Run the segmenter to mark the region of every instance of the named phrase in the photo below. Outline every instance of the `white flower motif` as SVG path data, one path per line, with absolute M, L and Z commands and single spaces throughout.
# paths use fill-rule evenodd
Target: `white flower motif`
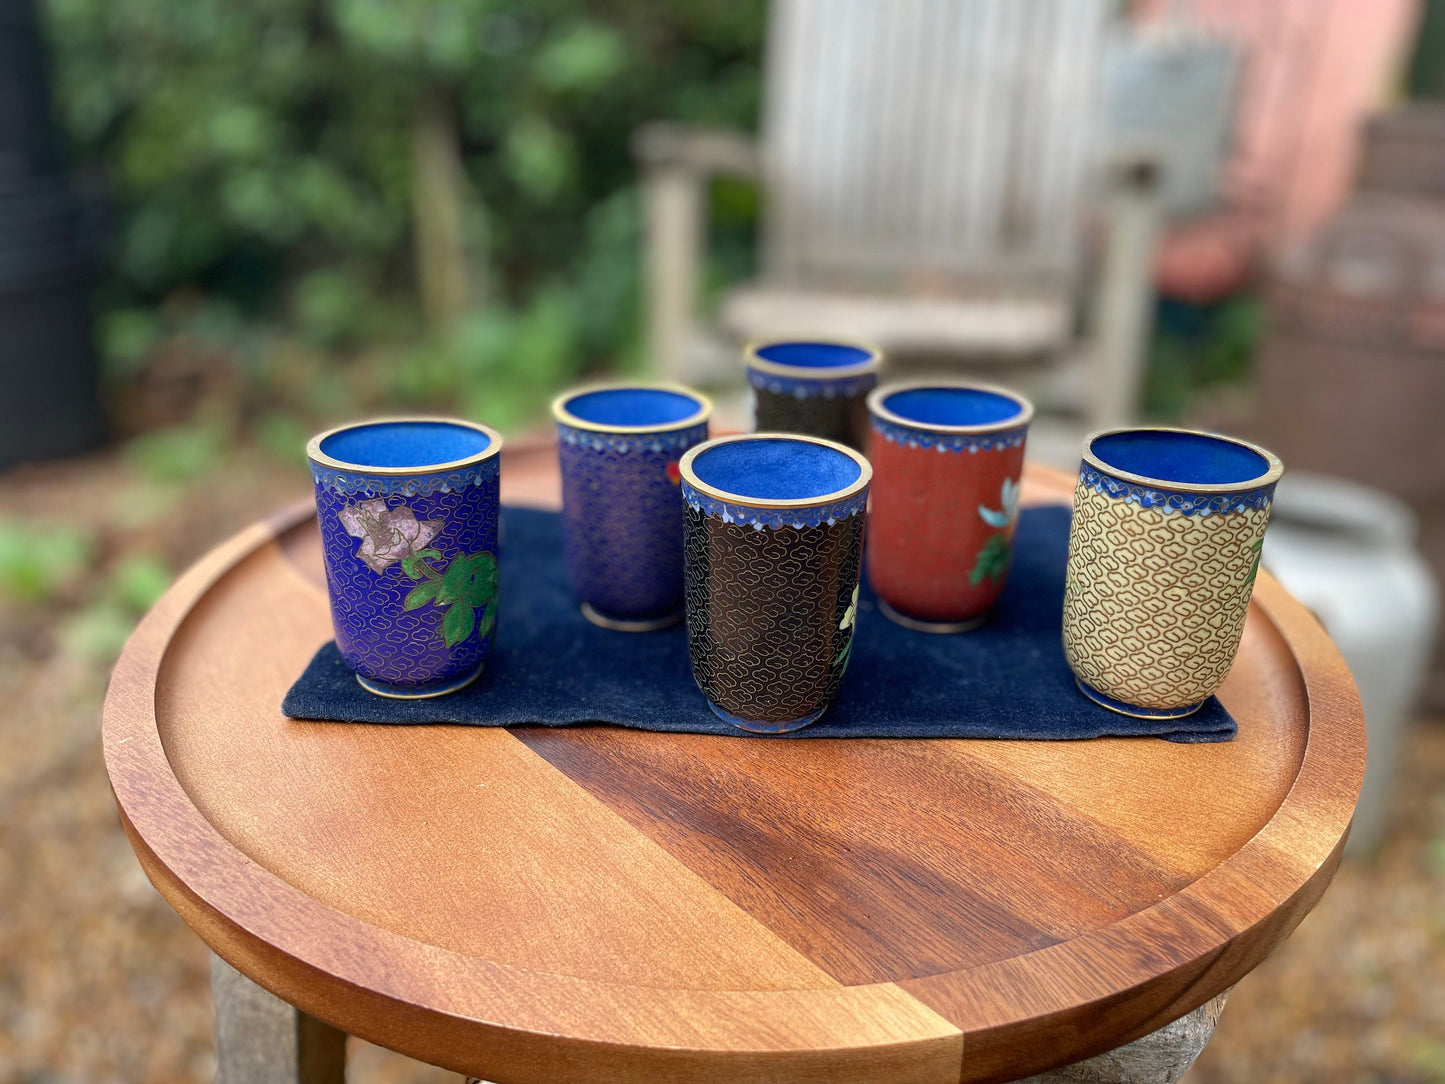
M 841 630 L 847 629 L 853 626 L 856 616 L 859 592 L 859 587 L 855 586 L 852 595 L 850 604 L 845 613 L 840 623 L 839 628 Z
M 1001 530 L 1007 529 L 1012 526 L 1017 516 L 1019 500 L 1019 483 L 1007 478 L 1002 482 L 1001 497 L 1001 510 L 993 510 L 981 504 L 977 508 L 980 516 L 988 525 Z
M 418 521 L 410 508 L 404 504 L 388 510 L 385 499 L 375 498 L 347 506 L 338 513 L 338 518 L 349 535 L 363 539 L 356 555 L 376 573 L 382 573 L 390 566 L 426 547 L 444 525 L 442 520 Z

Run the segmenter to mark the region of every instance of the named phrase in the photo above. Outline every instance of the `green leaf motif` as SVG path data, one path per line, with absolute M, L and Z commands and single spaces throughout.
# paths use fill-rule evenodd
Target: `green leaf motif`
M 447 646 L 451 647 L 467 639 L 478 624 L 478 610 L 483 610 L 479 638 L 484 638 L 496 623 L 492 607 L 497 595 L 497 561 L 495 555 L 486 551 L 455 556 L 443 571 L 424 562 L 428 559 L 437 560 L 442 557 L 438 550 L 427 548 L 402 561 L 404 570 L 412 579 L 424 579 L 405 597 L 404 610 L 415 610 L 432 601 L 443 613 L 441 634 Z
M 470 556 L 470 560 L 474 575 L 480 579 L 488 579 L 495 582 L 497 575 L 497 562 L 494 555 L 484 550 Z
M 495 625 L 495 607 L 488 607 L 485 612 L 477 628 L 477 635 L 479 640 L 485 639 L 491 632 Z
M 493 601 L 497 594 L 497 589 L 495 584 L 484 581 L 478 581 L 474 580 L 469 590 L 461 601 L 466 604 L 476 607 L 482 607 Z
M 414 610 L 435 599 L 439 586 L 439 582 L 430 580 L 415 587 L 406 597 L 404 604 L 404 610 Z
M 442 631 L 446 645 L 450 647 L 462 642 L 471 634 L 476 622 L 476 612 L 472 607 L 465 605 L 452 605 L 443 619 Z
M 1006 573 L 1010 559 L 1010 548 L 1008 534 L 999 533 L 990 537 L 980 551 L 969 578 L 970 584 L 976 586 L 986 578 L 997 581 Z
M 442 555 L 436 549 L 428 547 L 420 550 L 413 554 L 403 558 L 401 562 L 404 573 L 411 579 L 425 579 L 434 580 L 438 578 L 435 571 L 424 562 L 428 559 L 440 559 Z
M 1245 582 L 1244 586 L 1248 587 L 1252 587 L 1256 580 L 1261 562 L 1263 539 L 1262 537 L 1250 548 L 1254 554 L 1253 562 Z
M 486 552 L 471 556 L 472 578 L 462 600 L 468 604 L 477 607 L 483 606 L 495 599 L 497 595 L 497 568 L 495 558 Z
M 437 598 L 438 603 L 451 604 L 461 599 L 469 592 L 472 579 L 472 569 L 469 559 L 464 555 L 452 560 L 442 577 Z

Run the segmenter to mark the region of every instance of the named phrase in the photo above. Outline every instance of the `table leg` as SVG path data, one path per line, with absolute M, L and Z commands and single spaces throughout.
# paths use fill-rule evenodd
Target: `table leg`
M 213 954 L 211 968 L 217 1065 L 216 1084 L 344 1084 L 346 1034 L 296 1009 L 259 986 Z
M 1135 1041 L 1095 1057 L 1045 1073 L 1026 1078 L 1017 1084 L 1174 1084 L 1182 1077 L 1205 1047 L 1215 1028 L 1228 995 L 1226 991 L 1185 1016 Z

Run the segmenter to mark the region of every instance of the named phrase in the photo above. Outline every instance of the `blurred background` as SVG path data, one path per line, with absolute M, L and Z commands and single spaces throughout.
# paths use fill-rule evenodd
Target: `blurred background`
M 238 528 L 311 490 L 302 448 L 310 432 L 366 414 L 433 410 L 485 421 L 517 439 L 545 438 L 547 400 L 571 381 L 605 375 L 682 380 L 714 391 L 723 425 L 749 424 L 738 344 L 750 336 L 829 332 L 879 341 L 894 373 L 977 375 L 1027 389 L 1042 406 L 1030 457 L 1072 470 L 1088 428 L 1143 419 L 1221 429 L 1260 440 L 1287 462 L 1265 561 L 1331 630 L 1362 686 L 1371 741 L 1370 775 L 1347 862 L 1316 912 L 1236 993 L 1189 1081 L 1445 1082 L 1445 674 L 1433 644 L 1445 550 L 1445 97 L 1445 2 L 1412 0 L 0 0 L 0 1082 L 205 1081 L 213 1074 L 206 950 L 149 886 L 120 831 L 99 758 L 98 709 L 109 669 L 136 620 L 188 563 Z M 425 1081 L 452 1076 L 358 1043 L 352 1080 Z

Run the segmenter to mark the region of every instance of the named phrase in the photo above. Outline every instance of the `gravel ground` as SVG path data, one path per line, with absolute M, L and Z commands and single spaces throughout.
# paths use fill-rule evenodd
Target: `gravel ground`
M 33 1084 L 209 1081 L 214 1070 L 205 948 L 150 887 L 124 840 L 106 784 L 98 741 L 98 710 L 111 658 L 118 607 L 112 582 L 128 555 L 144 552 L 175 572 L 238 527 L 307 490 L 305 475 L 254 452 L 230 452 L 198 478 L 158 480 L 127 458 L 111 455 L 0 475 L 0 527 L 20 525 L 44 540 L 47 524 L 79 524 L 93 541 L 85 564 L 46 597 L 24 603 L 0 597 L 0 981 L 0 1083 Z M 1213 1041 L 1188 1078 L 1191 1084 L 1364 1084 L 1445 1084 L 1445 733 L 1445 721 L 1422 721 L 1409 735 L 1387 843 L 1371 861 L 1348 860 L 1321 904 L 1274 956 L 1237 987 Z M 362 1084 L 457 1081 L 455 1076 L 358 1042 L 352 1050 L 349 1078 Z

